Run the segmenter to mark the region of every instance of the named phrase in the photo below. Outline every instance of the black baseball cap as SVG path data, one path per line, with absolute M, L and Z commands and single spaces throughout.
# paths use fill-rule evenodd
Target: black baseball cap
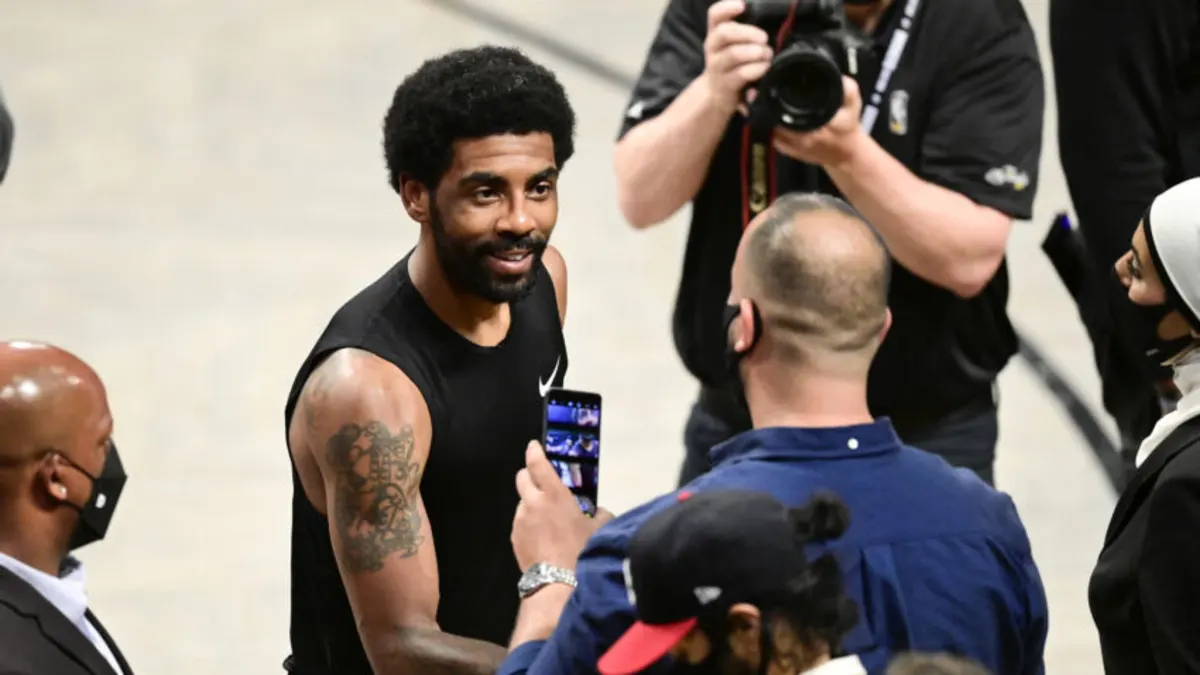
M 624 564 L 625 580 L 638 619 L 597 662 L 601 675 L 630 675 L 641 671 L 661 659 L 695 627 L 702 616 L 724 615 L 733 604 L 748 603 L 761 607 L 770 605 L 796 576 L 804 572 L 808 563 L 789 508 L 766 493 L 739 490 L 717 490 L 694 493 L 679 492 L 678 502 L 650 518 L 634 535 Z

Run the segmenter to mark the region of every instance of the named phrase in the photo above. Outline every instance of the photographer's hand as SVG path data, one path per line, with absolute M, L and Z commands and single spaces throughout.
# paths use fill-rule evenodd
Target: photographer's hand
M 857 144 L 864 140 L 866 134 L 860 123 L 862 111 L 862 99 L 858 85 L 852 78 L 843 77 L 844 98 L 842 106 L 825 126 L 810 132 L 796 132 L 779 126 L 774 130 L 774 148 L 782 154 L 805 163 L 824 166 L 832 166 L 845 162 L 853 153 Z
M 745 0 L 720 0 L 708 9 L 708 29 L 704 45 L 705 59 L 705 69 L 702 75 L 715 100 L 728 109 L 730 115 L 741 101 L 742 93 L 746 86 L 760 79 L 770 67 L 773 51 L 769 45 L 769 36 L 764 30 L 756 26 L 739 23 L 733 19 L 745 11 Z

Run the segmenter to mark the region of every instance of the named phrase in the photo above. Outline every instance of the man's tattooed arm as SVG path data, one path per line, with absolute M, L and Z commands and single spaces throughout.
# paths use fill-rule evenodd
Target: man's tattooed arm
M 385 367 L 369 361 L 376 358 L 358 353 L 355 358 L 366 361 L 371 371 L 382 367 L 384 376 L 363 370 L 360 362 L 347 374 L 345 363 L 323 363 L 305 389 L 303 426 L 324 478 L 326 506 L 335 553 L 368 656 L 377 675 L 479 675 L 495 673 L 507 650 L 497 645 L 440 632 L 436 619 L 439 599 L 435 539 L 425 515 L 419 490 L 431 436 L 427 412 L 416 388 L 389 363 Z M 321 380 L 321 370 L 338 367 Z
M 346 424 L 328 440 L 326 462 L 334 470 L 336 488 L 330 517 L 334 519 L 343 547 L 342 565 L 351 573 L 381 571 L 388 556 L 410 558 L 416 555 L 423 540 L 421 532 L 421 516 L 417 506 L 421 467 L 413 461 L 414 437 L 411 425 L 405 425 L 394 434 L 378 419 L 360 424 Z

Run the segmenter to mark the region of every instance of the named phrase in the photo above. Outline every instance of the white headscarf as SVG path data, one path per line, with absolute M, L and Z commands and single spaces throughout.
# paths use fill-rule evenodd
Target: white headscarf
M 1200 177 L 1175 185 L 1155 199 L 1142 223 L 1151 257 L 1166 290 L 1168 306 L 1180 313 L 1196 333 L 1200 333 Z M 1141 444 L 1135 462 L 1139 467 L 1156 447 L 1181 424 L 1200 415 L 1200 349 L 1195 349 L 1174 364 L 1174 380 L 1182 395 L 1176 409 L 1159 420 L 1153 431 Z

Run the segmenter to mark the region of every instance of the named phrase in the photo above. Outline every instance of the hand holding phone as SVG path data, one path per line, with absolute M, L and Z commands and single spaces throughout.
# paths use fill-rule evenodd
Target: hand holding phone
M 542 441 L 546 455 L 563 481 L 576 497 L 582 511 L 593 516 L 597 507 L 600 440 L 601 396 L 597 393 L 555 388 L 549 391 L 546 398 Z

